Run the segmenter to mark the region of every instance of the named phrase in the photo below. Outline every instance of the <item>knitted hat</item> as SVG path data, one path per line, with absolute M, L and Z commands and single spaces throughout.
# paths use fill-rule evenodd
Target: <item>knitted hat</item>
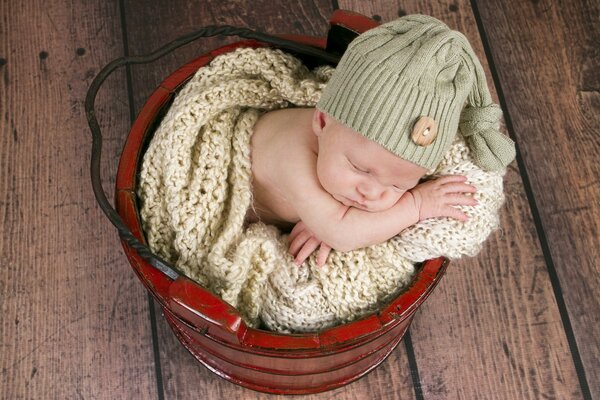
M 479 60 L 464 35 L 431 16 L 415 14 L 402 17 L 364 32 L 351 42 L 339 62 L 316 107 L 342 123 L 381 145 L 400 157 L 430 170 L 436 167 L 451 145 L 458 129 L 470 147 L 474 161 L 484 170 L 498 170 L 507 166 L 515 157 L 515 146 L 512 140 L 499 132 L 499 120 L 502 114 L 501 108 L 492 102 L 484 71 Z

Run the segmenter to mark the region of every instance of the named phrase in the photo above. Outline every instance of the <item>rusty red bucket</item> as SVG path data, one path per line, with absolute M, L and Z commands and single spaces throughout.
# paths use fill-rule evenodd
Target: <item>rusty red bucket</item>
M 98 169 L 99 157 L 95 151 L 101 140 L 93 112 L 93 100 L 102 80 L 93 83 L 86 101 L 90 126 L 94 135 L 94 148 L 92 154 L 92 184 L 100 206 L 119 231 L 125 254 L 141 281 L 161 305 L 167 321 L 182 344 L 205 366 L 220 376 L 234 383 L 259 391 L 283 394 L 315 393 L 339 387 L 360 378 L 381 363 L 400 342 L 416 311 L 441 279 L 448 263 L 444 257 L 421 263 L 410 286 L 379 311 L 356 321 L 313 333 L 299 334 L 281 334 L 247 326 L 236 309 L 183 275 L 148 249 L 142 232 L 136 195 L 136 178 L 145 148 L 179 88 L 201 67 L 207 64 L 218 55 L 242 47 L 272 46 L 278 41 L 249 39 L 221 47 L 195 59 L 168 76 L 150 96 L 134 122 L 121 155 L 116 182 L 116 213 L 110 206 L 101 188 Z M 317 49 L 324 53 L 341 55 L 350 41 L 360 33 L 377 25 L 376 21 L 362 15 L 338 9 L 331 17 L 328 38 L 323 38 L 295 35 L 281 35 L 277 38 Z M 100 73 L 104 78 L 118 66 L 130 63 L 147 62 L 149 58 L 139 57 L 116 60 Z M 307 64 L 315 64 L 317 55 L 295 54 Z M 293 49 L 287 45 L 286 49 L 293 53 Z

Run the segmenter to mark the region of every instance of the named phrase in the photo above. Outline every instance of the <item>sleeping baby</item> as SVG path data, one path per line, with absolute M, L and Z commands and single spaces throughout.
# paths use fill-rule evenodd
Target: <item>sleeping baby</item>
M 466 176 L 450 175 L 422 181 L 423 177 L 438 165 L 459 131 L 466 139 L 474 159 L 483 170 L 498 170 L 507 166 L 515 155 L 514 143 L 496 129 L 488 128 L 500 118 L 499 108 L 492 103 L 482 66 L 465 37 L 433 17 L 422 15 L 410 15 L 367 31 L 350 43 L 315 108 L 294 107 L 266 112 L 257 120 L 251 140 L 253 203 L 246 214 L 246 222 L 262 221 L 290 232 L 288 239 L 289 251 L 298 266 L 318 248 L 317 264 L 323 266 L 331 249 L 348 251 L 380 243 L 389 239 L 408 227 L 427 218 L 448 217 L 464 221 L 468 218 L 457 206 L 474 206 L 476 188 L 468 183 Z

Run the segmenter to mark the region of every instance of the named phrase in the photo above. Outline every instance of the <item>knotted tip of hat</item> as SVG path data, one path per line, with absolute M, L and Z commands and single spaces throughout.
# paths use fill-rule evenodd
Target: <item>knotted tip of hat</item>
M 493 103 L 487 106 L 481 107 L 467 105 L 461 113 L 459 129 L 471 151 L 475 163 L 487 171 L 497 171 L 506 167 L 516 156 L 515 143 L 507 136 L 501 133 L 498 129 L 500 117 L 502 116 L 502 109 L 496 104 Z
M 470 149 L 475 163 L 485 170 L 490 171 L 497 171 L 507 167 L 516 155 L 515 143 L 510 138 L 499 131 L 499 121 L 502 115 L 502 110 L 497 104 L 493 103 L 482 66 L 469 44 L 465 41 L 465 46 L 473 64 L 474 77 L 471 90 L 467 99 L 467 104 L 461 113 L 459 123 L 459 131 L 465 139 Z

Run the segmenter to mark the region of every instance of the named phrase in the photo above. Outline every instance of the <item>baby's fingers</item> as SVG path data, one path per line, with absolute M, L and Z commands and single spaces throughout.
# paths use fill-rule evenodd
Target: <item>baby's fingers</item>
M 468 178 L 466 176 L 462 175 L 444 175 L 437 179 L 437 181 L 441 184 L 445 184 L 457 182 L 466 182 Z
M 451 218 L 457 219 L 457 220 L 465 222 L 469 219 L 467 215 L 458 209 L 450 206 L 447 206 L 445 212 L 446 210 L 445 215 Z
M 307 230 L 301 232 L 290 242 L 289 246 L 288 251 L 292 256 L 296 256 L 298 251 L 302 248 L 302 247 L 312 236 Z
M 290 233 L 287 239 L 288 243 L 291 243 L 301 232 L 306 231 L 306 227 L 303 221 L 299 221 L 294 227 Z
M 332 248 L 325 243 L 323 242 L 322 241 L 317 258 L 317 266 L 323 266 L 326 262 L 329 254 Z
M 295 265 L 301 265 L 319 245 L 319 240 L 314 237 L 311 237 L 305 244 L 297 255 L 294 261 Z
M 447 204 L 454 205 L 463 205 L 474 206 L 478 204 L 479 204 L 478 200 L 470 196 L 455 194 L 457 195 L 448 195 L 446 198 Z
M 446 193 L 476 193 L 478 189 L 474 186 L 469 184 L 463 183 L 448 183 L 443 185 L 443 191 Z

